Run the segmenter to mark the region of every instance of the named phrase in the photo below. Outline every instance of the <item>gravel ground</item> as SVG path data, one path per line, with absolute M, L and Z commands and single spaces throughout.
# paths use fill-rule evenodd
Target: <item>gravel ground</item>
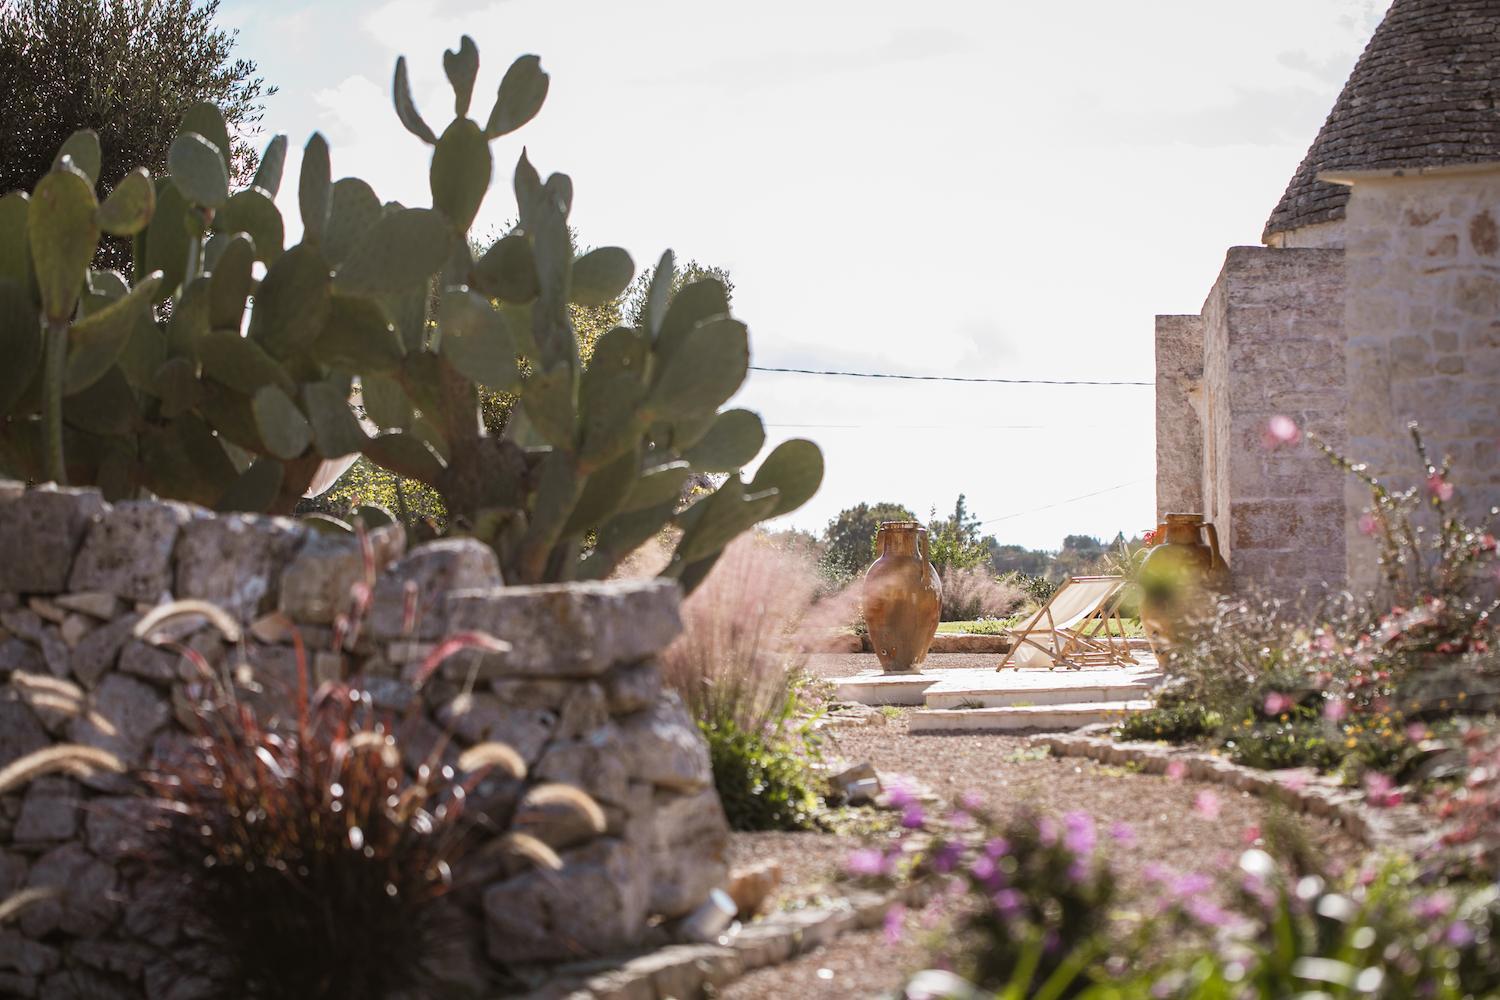
M 1093 814 L 1105 830 L 1118 821 L 1129 826 L 1133 840 L 1114 847 L 1112 854 L 1123 880 L 1126 904 L 1144 897 L 1141 870 L 1152 861 L 1178 871 L 1222 871 L 1231 868 L 1264 816 L 1265 804 L 1251 796 L 1218 786 L 1142 774 L 1085 760 L 1055 758 L 1027 745 L 1025 737 L 990 733 L 908 733 L 904 713 L 884 723 L 833 729 L 828 752 L 852 763 L 870 761 L 888 784 L 903 774 L 947 802 L 970 790 L 979 793 L 996 811 L 1005 812 L 1029 805 L 1053 814 L 1082 809 Z M 892 995 L 910 972 L 923 967 L 925 955 L 910 933 L 894 944 L 878 929 L 843 936 L 829 946 L 781 966 L 760 970 L 722 989 L 718 996 L 740 1000 L 875 997 Z M 832 883 L 856 839 L 826 834 L 737 834 L 732 845 L 733 865 L 773 858 L 782 863 L 785 882 L 775 901 L 781 907 L 838 891 Z M 1336 828 L 1316 820 L 1303 820 L 1308 840 L 1324 857 L 1349 861 L 1361 857 L 1360 845 Z M 813 669 L 822 676 L 844 676 L 869 667 L 874 656 L 814 656 Z M 993 655 L 946 655 L 942 667 L 969 665 L 994 667 Z
M 808 657 L 806 668 L 810 675 L 824 679 L 833 679 L 851 676 L 860 672 L 879 669 L 879 663 L 874 654 L 866 653 L 849 654 L 815 654 Z M 988 653 L 952 653 L 948 654 L 930 654 L 923 667 L 934 669 L 967 668 L 995 670 L 1004 654 Z

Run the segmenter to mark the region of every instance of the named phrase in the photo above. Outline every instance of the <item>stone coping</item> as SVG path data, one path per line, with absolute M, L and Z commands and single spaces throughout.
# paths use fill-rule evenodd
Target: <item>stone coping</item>
M 847 932 L 880 927 L 891 908 L 898 904 L 920 906 L 928 899 L 929 886 L 921 881 L 888 892 L 854 891 L 826 907 L 780 912 L 740 927 L 736 933 L 720 938 L 718 943 L 673 945 L 621 961 L 604 960 L 550 969 L 549 983 L 522 996 L 522 1000 L 682 1000 L 714 994 L 710 992 L 758 969 L 782 964 L 819 948 Z
M 1148 774 L 1165 774 L 1173 761 L 1186 765 L 1184 777 L 1249 792 L 1302 813 L 1336 822 L 1371 850 L 1394 850 L 1415 856 L 1430 839 L 1431 826 L 1419 809 L 1409 805 L 1379 808 L 1368 805 L 1363 794 L 1307 767 L 1269 771 L 1243 766 L 1208 752 L 1158 743 L 1122 742 L 1107 736 L 1084 734 L 1044 734 L 1031 737 L 1032 745 L 1048 747 L 1057 756 L 1085 758 L 1112 765 L 1135 765 Z

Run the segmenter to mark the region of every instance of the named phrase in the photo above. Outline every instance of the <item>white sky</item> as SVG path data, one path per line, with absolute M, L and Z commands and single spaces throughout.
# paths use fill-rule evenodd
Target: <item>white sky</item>
M 482 66 L 470 115 L 484 121 L 501 73 L 518 54 L 538 53 L 552 78 L 548 101 L 536 121 L 495 144 L 496 178 L 476 231 L 514 216 L 509 174 L 524 142 L 539 170 L 570 173 L 576 190 L 572 220 L 587 245 L 621 244 L 644 266 L 666 249 L 728 268 L 736 285 L 735 312 L 751 326 L 753 365 L 971 376 L 1151 380 L 1154 314 L 1198 311 L 1229 246 L 1254 242 L 1389 0 L 1076 0 L 1070 3 L 963 0 L 767 0 L 730 4 L 708 0 L 392 0 L 386 3 L 225 0 L 220 21 L 241 31 L 239 48 L 281 92 L 269 100 L 265 125 L 300 145 L 317 129 L 331 142 L 334 176 L 361 175 L 385 199 L 428 205 L 428 148 L 400 128 L 388 99 L 395 56 L 407 54 L 419 109 L 439 133 L 453 112 L 440 54 L 467 32 L 478 42 Z M 754 373 L 736 401 L 763 414 L 770 441 L 806 436 L 821 444 L 829 466 L 820 494 L 786 521 L 817 532 L 843 506 L 886 500 L 948 512 L 959 491 L 1001 541 L 1055 549 L 1065 533 L 1132 534 L 1151 526 L 1155 505 L 1152 389 L 934 384 Z M 297 232 L 294 152 L 280 200 L 291 231 Z

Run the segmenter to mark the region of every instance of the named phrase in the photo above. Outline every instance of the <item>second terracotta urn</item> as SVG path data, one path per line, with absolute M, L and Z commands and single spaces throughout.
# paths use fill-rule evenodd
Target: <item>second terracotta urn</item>
M 883 670 L 888 673 L 915 672 L 926 656 L 940 619 L 942 585 L 938 573 L 931 564 L 926 527 L 915 521 L 883 522 L 876 537 L 880 555 L 867 571 L 863 589 L 863 609 L 872 645 Z
M 1198 513 L 1168 513 L 1158 531 L 1160 543 L 1150 550 L 1140 568 L 1138 578 L 1142 589 L 1141 608 L 1142 624 L 1154 648 L 1161 652 L 1168 648 L 1187 620 L 1209 609 L 1210 592 L 1223 590 L 1228 584 L 1228 567 L 1221 554 L 1215 526 Z

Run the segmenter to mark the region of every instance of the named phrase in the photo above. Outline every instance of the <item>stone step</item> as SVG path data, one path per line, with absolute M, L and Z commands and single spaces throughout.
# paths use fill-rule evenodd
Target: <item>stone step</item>
M 1026 730 L 1059 731 L 1074 730 L 1093 724 L 1117 721 L 1124 716 L 1145 711 L 1153 706 L 1148 699 L 1122 701 L 983 708 L 921 709 L 910 713 L 908 719 L 910 732 L 969 731 L 1009 731 Z
M 1123 673 L 1116 671 L 1102 672 L 1052 673 L 1038 677 L 1003 673 L 982 678 L 986 683 L 977 683 L 971 678 L 947 678 L 927 688 L 924 693 L 924 707 L 935 709 L 1019 707 L 1129 701 L 1147 699 L 1161 678 L 1159 673 Z

